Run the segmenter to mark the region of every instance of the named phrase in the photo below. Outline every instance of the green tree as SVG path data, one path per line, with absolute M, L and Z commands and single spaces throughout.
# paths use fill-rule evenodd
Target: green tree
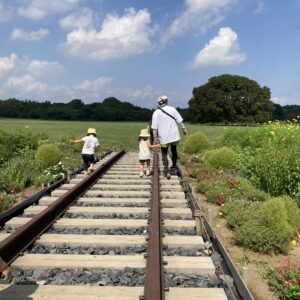
M 190 114 L 191 122 L 196 123 L 258 123 L 265 122 L 271 118 L 274 107 L 274 103 L 270 99 L 271 95 L 269 87 L 260 87 L 256 81 L 241 76 L 224 74 L 223 75 L 210 78 L 206 84 L 193 89 L 193 96 L 189 103 Z

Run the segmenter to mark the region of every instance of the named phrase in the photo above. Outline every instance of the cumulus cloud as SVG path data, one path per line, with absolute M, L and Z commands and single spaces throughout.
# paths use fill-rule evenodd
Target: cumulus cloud
M 32 0 L 28 1 L 25 1 L 28 3 L 27 6 L 23 6 L 18 9 L 18 11 L 19 15 L 20 15 L 33 20 L 40 20 L 44 18 L 49 14 L 56 13 L 63 13 L 71 10 L 76 7 L 79 1 L 80 0 L 53 0 L 49 1 L 41 0 Z
M 113 78 L 109 77 L 102 76 L 93 80 L 89 80 L 87 79 L 76 85 L 72 86 L 66 86 L 62 88 L 62 93 L 66 95 L 70 98 L 76 98 L 95 99 L 100 97 L 106 93 L 106 89 L 105 88 L 112 82 Z
M 59 23 L 60 27 L 66 30 L 72 29 L 85 28 L 91 28 L 93 24 L 93 11 L 89 8 L 83 8 L 73 13 L 60 20 Z
M 13 16 L 13 7 L 9 6 L 5 4 L 4 4 L 2 0 L 0 0 L 0 22 L 6 22 L 11 20 Z
M 154 34 L 154 29 L 150 28 L 151 17 L 147 9 L 136 11 L 133 7 L 126 10 L 124 15 L 120 17 L 115 14 L 108 14 L 102 24 L 100 31 L 93 29 L 87 30 L 89 29 L 79 28 L 74 30 L 67 35 L 67 41 L 59 46 L 59 50 L 64 53 L 76 57 L 85 58 L 102 61 L 117 58 L 138 54 L 140 54 L 152 48 L 150 37 Z
M 227 10 L 237 1 L 235 0 L 185 0 L 185 8 L 183 12 L 174 20 L 170 26 L 162 36 L 161 41 L 163 45 L 172 40 L 184 34 L 188 31 L 192 29 L 196 30 L 199 33 L 204 33 L 210 28 L 218 23 L 224 19 L 224 15 Z
M 40 95 L 45 96 L 44 94 L 54 89 L 47 84 L 41 81 L 42 76 L 48 77 L 55 76 L 63 70 L 63 66 L 57 62 L 44 61 L 36 60 L 20 59 L 17 54 L 13 53 L 9 56 L 5 57 L 0 57 L 0 95 L 3 97 L 18 97 L 29 98 Z
M 32 76 L 28 74 L 23 74 L 25 75 L 19 75 L 21 76 L 14 75 L 8 78 L 4 83 L 2 87 L 2 91 L 6 91 L 8 93 L 12 95 L 28 94 L 33 92 L 36 93 L 45 93 L 47 90 L 47 85 L 38 81 L 37 79 Z
M 62 72 L 64 68 L 63 67 L 60 63 L 53 61 L 53 62 L 37 60 L 31 60 L 27 65 L 27 71 L 37 77 L 46 76 L 47 76 L 50 74 L 58 74 Z
M 229 27 L 221 28 L 220 29 L 217 36 L 212 39 L 196 56 L 194 60 L 191 65 L 191 68 L 195 69 L 216 66 L 226 66 L 241 63 L 246 59 L 246 55 L 240 51 L 237 34 Z
M 42 28 L 36 31 L 28 32 L 20 28 L 14 28 L 11 34 L 11 39 L 16 39 L 23 40 L 27 42 L 41 41 L 43 39 L 48 36 L 50 32 L 48 29 Z
M 17 55 L 14 53 L 13 53 L 8 57 L 0 57 L 0 78 L 5 75 L 9 72 L 14 69 L 15 66 L 18 59 Z

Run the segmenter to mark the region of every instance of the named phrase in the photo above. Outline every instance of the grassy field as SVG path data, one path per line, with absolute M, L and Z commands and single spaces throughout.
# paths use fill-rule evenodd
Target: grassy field
M 30 130 L 35 133 L 45 133 L 50 141 L 56 142 L 57 141 L 68 140 L 71 138 L 79 138 L 85 135 L 87 129 L 91 127 L 96 128 L 100 142 L 104 148 L 111 148 L 116 147 L 117 149 L 124 148 L 127 150 L 134 150 L 138 148 L 137 140 L 139 133 L 142 128 L 146 128 L 147 123 L 139 122 L 102 122 L 68 121 L 55 121 L 37 120 L 15 119 L 8 119 L 0 118 L 0 129 L 8 132 L 12 132 L 19 129 Z M 213 143 L 222 133 L 224 129 L 222 126 L 206 126 L 190 124 L 186 124 L 190 134 L 200 129 L 206 134 Z

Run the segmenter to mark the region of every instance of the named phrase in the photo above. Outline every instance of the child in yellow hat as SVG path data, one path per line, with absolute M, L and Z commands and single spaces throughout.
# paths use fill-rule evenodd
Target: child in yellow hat
M 149 129 L 142 129 L 141 131 L 138 139 L 139 143 L 139 152 L 140 172 L 140 178 L 142 178 L 145 173 L 148 177 L 150 174 L 150 148 L 160 147 L 160 145 L 159 144 L 153 145 L 151 145 L 149 140 L 150 134 L 148 130 Z M 146 164 L 146 170 L 145 172 L 144 168 Z
M 83 162 L 84 174 L 90 174 L 93 170 L 94 172 L 94 166 L 95 160 L 94 155 L 95 149 L 99 148 L 100 146 L 99 140 L 98 140 L 95 128 L 89 128 L 86 135 L 82 138 L 78 140 L 70 140 L 70 144 L 84 143 L 82 150 L 82 156 Z

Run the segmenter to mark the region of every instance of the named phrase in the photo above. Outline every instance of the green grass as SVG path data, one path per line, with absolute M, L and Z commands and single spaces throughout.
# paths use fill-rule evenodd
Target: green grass
M 54 142 L 72 138 L 79 138 L 85 135 L 88 128 L 96 128 L 99 140 L 104 149 L 116 147 L 118 149 L 124 148 L 127 150 L 137 150 L 138 146 L 137 138 L 141 129 L 147 127 L 147 122 L 108 122 L 72 121 L 54 121 L 38 120 L 16 119 L 8 119 L 0 118 L 0 128 L 8 132 L 12 132 L 19 129 L 28 129 L 35 133 L 44 133 L 48 136 L 49 140 Z M 186 124 L 189 132 L 192 133 L 198 130 L 202 130 L 213 143 L 223 132 L 224 128 L 221 126 L 205 126 L 192 124 Z

